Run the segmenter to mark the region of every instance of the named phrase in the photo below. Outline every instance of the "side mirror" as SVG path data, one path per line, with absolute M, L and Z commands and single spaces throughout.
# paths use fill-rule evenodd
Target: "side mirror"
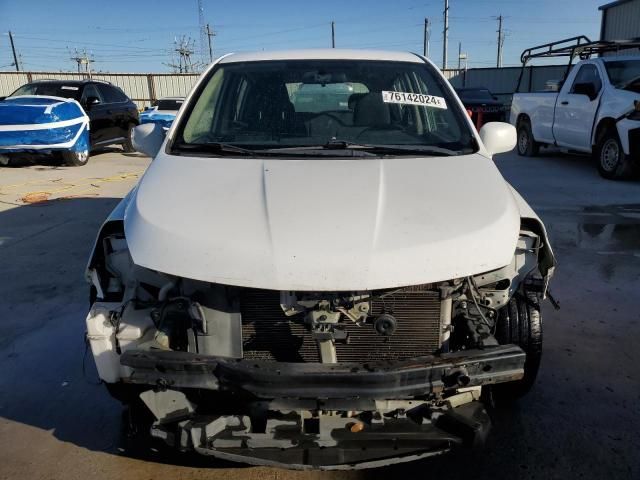
M 136 126 L 132 131 L 132 143 L 136 151 L 145 154 L 153 159 L 157 154 L 163 144 L 165 136 L 165 132 L 161 125 L 154 123 L 147 123 Z
M 574 85 L 572 93 L 582 95 L 586 95 L 592 101 L 597 97 L 598 93 L 594 84 L 592 83 L 578 83 Z
M 516 146 L 517 138 L 516 128 L 510 124 L 502 122 L 489 122 L 482 127 L 479 133 L 481 139 L 487 151 L 492 157 L 496 154 L 508 152 L 512 150 Z
M 101 103 L 100 99 L 98 97 L 92 96 L 88 96 L 85 102 L 85 103 L 88 108 L 90 108 Z

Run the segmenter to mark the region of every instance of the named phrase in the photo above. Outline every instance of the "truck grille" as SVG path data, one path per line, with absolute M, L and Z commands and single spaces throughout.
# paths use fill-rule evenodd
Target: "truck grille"
M 349 335 L 349 343 L 336 343 L 338 362 L 364 362 L 382 360 L 399 360 L 433 354 L 440 347 L 440 304 L 438 292 L 428 290 L 428 285 L 403 289 L 385 296 L 384 300 L 374 299 L 371 305 L 370 320 L 385 311 L 394 315 L 399 323 L 393 336 L 384 337 L 377 334 L 370 323 L 360 327 L 351 322 L 343 322 Z M 317 344 L 303 323 L 302 316 L 287 317 L 281 309 L 279 291 L 243 289 L 240 297 L 242 318 L 242 328 L 244 359 L 286 362 L 320 362 Z

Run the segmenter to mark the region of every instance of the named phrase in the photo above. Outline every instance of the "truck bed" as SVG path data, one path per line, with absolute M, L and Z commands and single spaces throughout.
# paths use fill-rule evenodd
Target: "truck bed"
M 525 114 L 530 118 L 533 134 L 535 139 L 546 143 L 554 143 L 552 131 L 555 107 L 558 96 L 558 92 L 537 92 L 535 93 L 518 93 L 514 94 L 511 108 L 510 119 L 510 123 L 516 126 L 519 118 L 521 114 Z

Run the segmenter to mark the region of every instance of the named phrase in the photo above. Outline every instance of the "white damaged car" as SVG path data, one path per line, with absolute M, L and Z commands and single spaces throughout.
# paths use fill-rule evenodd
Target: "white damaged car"
M 533 386 L 540 362 L 543 335 L 540 306 L 556 264 L 542 222 L 516 191 L 505 182 L 491 158 L 516 146 L 515 128 L 505 123 L 487 123 L 478 135 L 456 94 L 435 66 L 423 57 L 408 53 L 332 49 L 228 55 L 219 59 L 202 76 L 166 136 L 160 125 L 141 125 L 134 130 L 135 148 L 155 158 L 141 180 L 101 227 L 87 270 L 92 302 L 86 328 L 99 375 L 113 395 L 127 403 L 152 435 L 178 448 L 233 461 L 291 468 L 342 469 L 365 468 L 418 459 L 454 448 L 479 445 L 491 426 L 485 405 L 514 400 Z

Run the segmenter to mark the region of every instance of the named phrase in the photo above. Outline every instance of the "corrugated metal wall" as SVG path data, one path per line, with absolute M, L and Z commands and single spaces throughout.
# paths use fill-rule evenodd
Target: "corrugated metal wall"
M 603 10 L 603 17 L 602 40 L 627 40 L 640 38 L 640 0 L 632 0 L 611 6 Z
M 141 110 L 159 98 L 167 96 L 186 96 L 199 78 L 199 74 L 144 74 L 102 73 L 92 75 L 93 79 L 108 81 L 122 88 L 129 97 L 134 100 Z M 442 72 L 455 88 L 472 87 L 484 87 L 508 101 L 516 86 L 521 69 L 517 67 L 505 68 L 482 68 L 463 70 L 452 69 Z M 84 74 L 41 72 L 0 72 L 0 96 L 10 94 L 20 86 L 33 80 L 46 79 L 75 80 L 86 78 Z M 539 66 L 528 67 L 524 73 L 520 91 L 538 91 L 544 89 L 546 81 L 563 79 L 567 66 Z
M 122 88 L 129 97 L 142 109 L 161 97 L 168 96 L 186 96 L 198 79 L 199 74 L 147 74 L 101 73 L 92 75 L 92 79 L 107 81 Z M 21 86 L 31 81 L 46 79 L 69 80 L 78 80 L 87 78 L 86 74 L 51 72 L 0 72 L 0 96 L 7 96 Z
M 465 88 L 482 87 L 487 88 L 495 94 L 502 95 L 512 94 L 516 88 L 521 71 L 521 67 L 507 67 L 503 68 L 488 68 L 470 69 L 449 74 L 448 77 L 451 84 L 456 88 Z M 540 91 L 544 89 L 547 81 L 554 80 L 563 80 L 566 70 L 566 65 L 556 65 L 552 66 L 541 66 L 527 67 L 522 76 L 522 80 L 520 88 L 521 92 Z

